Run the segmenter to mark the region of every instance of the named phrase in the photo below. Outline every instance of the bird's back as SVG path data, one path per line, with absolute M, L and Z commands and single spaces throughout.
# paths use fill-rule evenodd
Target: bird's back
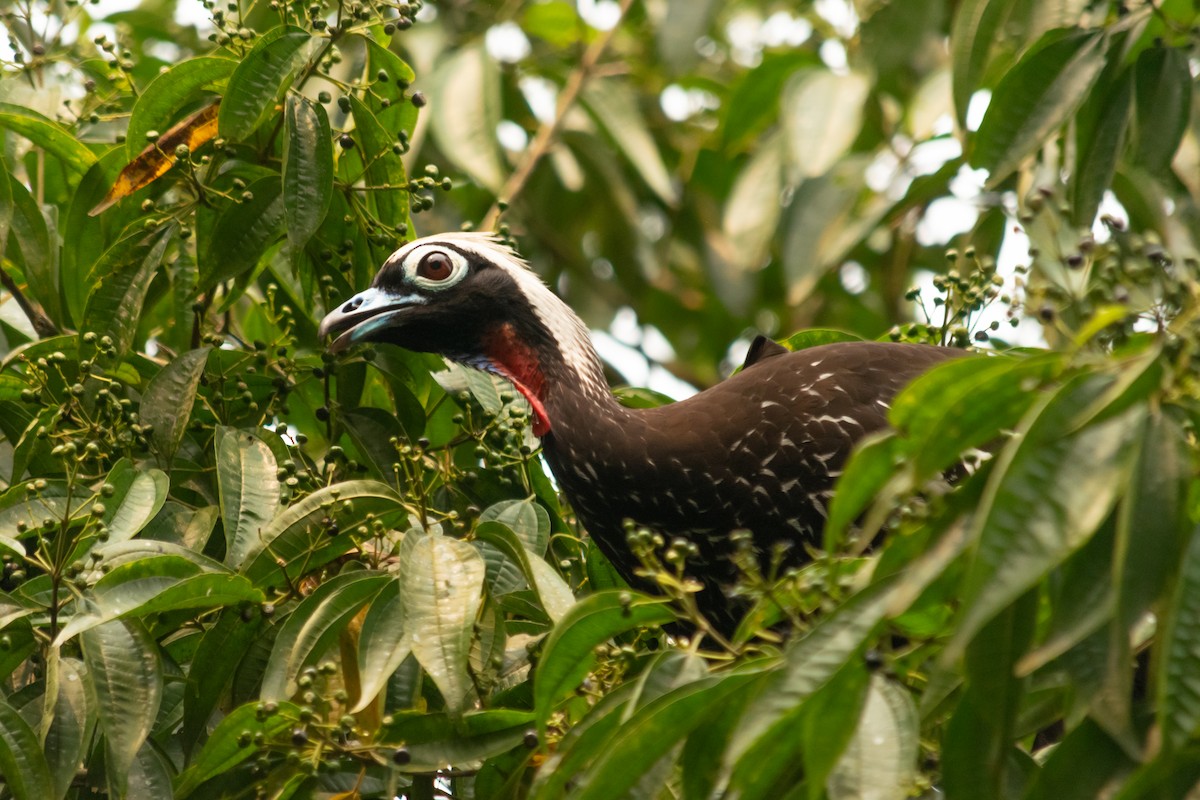
M 796 352 L 765 353 L 731 378 L 682 402 L 629 414 L 622 437 L 599 431 L 605 441 L 588 444 L 586 433 L 573 442 L 545 442 L 550 463 L 589 532 L 622 573 L 630 575 L 634 567 L 622 523 L 627 519 L 664 533 L 668 539 L 681 536 L 695 543 L 700 552 L 690 571 L 710 584 L 729 584 L 736 576 L 729 557 L 732 551 L 730 531 L 748 528 L 764 560 L 777 542 L 789 544 L 793 563 L 803 560 L 803 544 L 815 544 L 821 535 L 834 485 L 854 444 L 866 434 L 886 427 L 888 406 L 897 393 L 917 376 L 961 351 L 929 346 L 866 342 L 828 344 Z M 726 601 L 718 594 L 701 603 L 713 614 L 728 613 Z M 577 461 L 588 461 L 587 477 L 580 479 Z

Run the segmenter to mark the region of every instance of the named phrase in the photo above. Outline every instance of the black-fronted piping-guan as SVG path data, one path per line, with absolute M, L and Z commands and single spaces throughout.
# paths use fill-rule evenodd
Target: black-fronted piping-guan
M 735 578 L 730 532 L 748 529 L 760 554 L 781 540 L 791 541 L 794 561 L 805 559 L 803 544 L 819 542 L 834 484 L 854 443 L 866 433 L 885 427 L 889 402 L 913 378 L 960 351 L 929 346 L 866 342 L 836 343 L 793 352 L 760 337 L 739 373 L 689 399 L 653 409 L 630 409 L 613 398 L 585 324 L 508 248 L 486 233 L 452 233 L 415 240 L 398 249 L 383 265 L 369 288 L 336 307 L 320 324 L 320 334 L 338 334 L 330 347 L 336 351 L 358 342 L 387 342 L 497 373 L 510 380 L 533 407 L 533 431 L 559 484 L 589 534 L 626 580 L 640 586 L 626 536 L 626 519 L 659 532 L 668 542 L 679 536 L 695 544 L 699 555 L 688 561 L 689 575 L 705 584 L 697 605 L 716 629 L 731 630 L 741 609 L 720 591 Z

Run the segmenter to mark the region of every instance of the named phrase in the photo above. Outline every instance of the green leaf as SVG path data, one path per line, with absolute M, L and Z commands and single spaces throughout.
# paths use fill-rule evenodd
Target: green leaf
M 862 127 L 864 106 L 871 89 L 870 79 L 857 73 L 836 74 L 826 69 L 813 69 L 797 72 L 785 84 L 781 98 L 781 119 L 790 166 L 803 178 L 815 177 L 825 174 L 853 144 Z M 821 109 L 821 113 L 812 113 L 815 108 Z
M 1165 757 L 1161 756 L 1138 766 L 1120 789 L 1113 796 L 1114 800 L 1173 800 L 1186 797 L 1200 780 L 1200 748 L 1193 746 Z
M 139 94 L 133 108 L 126 133 L 127 161 L 133 161 L 148 144 L 147 133 L 152 131 L 165 132 L 174 125 L 176 115 L 203 89 L 219 90 L 233 73 L 239 62 L 233 58 L 217 55 L 190 57 L 159 74 Z
M 108 534 L 107 544 L 103 546 L 106 552 L 115 552 L 126 545 L 134 549 L 151 548 L 158 553 L 164 545 L 138 541 L 128 542 L 149 524 L 163 506 L 169 489 L 169 480 L 164 472 L 156 469 L 139 470 L 127 459 L 123 458 L 116 463 L 104 481 L 114 489 L 110 497 L 82 495 L 70 513 L 79 518 L 84 512 L 84 506 L 99 502 L 105 508 L 98 520 L 104 524 Z M 99 531 L 91 527 L 87 533 L 76 540 L 71 555 L 71 560 L 82 558 L 97 546 Z M 59 507 L 52 514 L 61 517 L 66 511 L 65 504 L 56 498 L 46 498 Z M 200 557 L 186 550 L 188 556 Z
M 485 571 L 483 559 L 475 548 L 466 542 L 439 535 L 410 534 L 419 536 L 408 552 L 403 567 L 405 579 L 401 589 L 413 654 L 435 683 L 444 698 L 448 711 L 456 715 L 464 709 L 471 686 L 467 670 L 473 626 L 480 607 Z
M 656 41 L 658 54 L 669 74 L 679 74 L 691 68 L 700 58 L 695 42 L 708 33 L 719 4 L 713 0 L 668 0 L 665 19 L 656 28 Z
M 388 76 L 387 82 L 375 80 L 365 99 L 383 127 L 397 136 L 401 130 L 413 135 L 417 122 L 418 110 L 405 95 L 405 89 L 417 80 L 413 68 L 388 47 L 368 36 L 362 38 L 366 45 L 368 60 L 368 75 L 377 76 L 381 71 Z
M 783 84 L 801 67 L 816 67 L 821 65 L 810 51 L 787 48 L 780 51 L 765 49 L 762 54 L 762 63 L 742 76 L 730 95 L 727 112 L 722 115 L 722 144 L 727 151 L 736 151 L 748 144 L 777 118 Z
M 587 581 L 593 592 L 597 592 L 612 589 L 624 590 L 628 588 L 628 584 L 619 574 L 605 555 L 599 550 L 594 541 L 589 538 L 586 542 L 586 550 L 585 554 Z
M 831 343 L 863 341 L 862 337 L 839 330 L 814 328 L 798 331 L 779 342 L 793 352 Z
M 133 342 L 153 276 L 161 265 L 168 246 L 176 233 L 176 226 L 170 223 L 160 231 L 148 234 L 141 231 L 140 224 L 134 223 L 135 230 L 122 238 L 102 255 L 91 270 L 90 278 L 96 282 L 88 296 L 84 311 L 81 332 L 94 332 L 99 336 L 108 335 L 113 339 L 119 357 L 128 352 Z
M 1095 31 L 1066 34 L 1055 31 L 1049 33 L 1007 73 L 997 86 L 973 144 L 971 164 L 989 170 L 988 187 L 994 187 L 1011 175 L 1025 159 L 1041 147 L 1045 140 L 1068 120 L 1085 97 L 1105 64 L 1104 35 Z
M 734 266 L 743 271 L 755 270 L 763 266 L 768 258 L 771 246 L 782 212 L 780 198 L 783 187 L 785 144 L 781 136 L 775 134 L 763 140 L 750 159 L 739 171 L 727 199 L 722 219 L 722 229 L 729 242 L 729 259 Z
M 89 275 L 98 253 L 103 253 L 112 242 L 115 233 L 121 231 L 142 213 L 139 207 L 143 195 L 148 195 L 150 190 L 141 190 L 132 201 L 121 204 L 96 217 L 89 216 L 89 211 L 102 201 L 117 179 L 128 160 L 122 148 L 111 148 L 80 180 L 62 222 L 62 230 L 71 232 L 63 240 L 60 261 L 62 295 L 65 299 L 66 313 L 74 323 L 81 319 L 91 285 Z
M 621 684 L 600 698 L 581 719 L 568 729 L 559 743 L 547 756 L 546 760 L 535 776 L 530 793 L 531 800 L 549 800 L 566 796 L 567 788 L 575 779 L 576 775 L 602 751 L 605 744 L 616 735 L 638 693 L 638 685 L 631 681 Z
M 917 141 L 925 140 L 932 132 L 933 117 L 926 122 L 917 122 L 916 118 L 926 116 L 927 112 L 920 109 L 928 100 L 926 93 L 933 84 L 940 98 L 935 102 L 940 109 L 948 110 L 952 99 L 949 68 L 940 69 L 921 60 L 934 42 L 944 43 L 950 13 L 956 8 L 938 0 L 913 0 L 900 5 L 889 3 L 871 7 L 868 15 L 864 15 L 859 33 L 859 46 L 872 73 L 872 80 L 881 96 L 895 96 L 898 89 L 908 105 L 911 123 L 909 129 Z M 921 85 L 915 85 L 914 73 Z M 939 66 L 945 59 L 939 58 Z
M 849 754 L 847 748 L 861 733 L 865 719 L 865 705 L 874 681 L 883 679 L 867 673 L 865 660 L 853 658 L 820 690 L 802 706 L 803 764 L 809 798 L 819 798 L 834 768 L 840 771 Z M 744 756 L 738 767 L 746 763 L 748 756 Z
M 7 551 L 7 553 L 20 559 L 26 557 L 26 551 L 24 545 L 18 540 L 6 536 L 0 535 L 0 549 Z
M 285 106 L 285 134 L 282 171 L 284 205 L 288 242 L 293 253 L 299 253 L 324 220 L 332 199 L 334 170 L 331 129 L 324 108 L 300 95 L 292 95 L 287 98 Z
M 248 54 L 244 56 L 232 74 L 222 100 L 218 121 L 220 135 L 226 139 L 242 140 L 248 137 L 271 115 L 289 87 L 316 48 L 317 43 L 306 30 L 293 26 L 279 26 L 262 35 Z
M 891 431 L 865 437 L 856 443 L 838 481 L 826 522 L 823 547 L 828 552 L 834 552 L 841 547 L 847 530 L 866 510 L 877 497 L 887 498 L 883 490 L 896 474 L 903 457 L 904 443 Z
M 756 691 L 765 681 L 760 679 L 757 686 L 752 686 L 728 699 L 716 713 L 703 727 L 696 730 L 688 737 L 679 758 L 683 797 L 699 799 L 718 796 L 718 782 L 729 779 L 722 757 L 734 730 L 739 722 L 746 706 Z
M 127 792 L 129 797 L 154 798 L 162 798 L 162 800 L 173 800 L 172 777 L 176 768 L 155 745 L 154 741 L 147 741 L 138 752 L 130 769 Z
M 501 120 L 501 91 L 499 70 L 480 41 L 457 49 L 439 64 L 431 79 L 435 89 L 430 95 L 441 99 L 429 105 L 431 130 L 440 150 L 458 167 L 489 192 L 496 194 L 500 192 L 507 172 L 496 138 L 496 128 Z
M 38 800 L 57 796 L 47 762 L 37 735 L 17 711 L 4 698 L 0 698 L 0 775 L 3 775 L 6 786 L 17 800 Z
M 22 605 L 25 599 L 20 597 L 15 598 L 0 592 L 0 623 L 4 628 L 4 635 L 9 637 L 10 649 L 0 651 L 0 675 L 10 676 L 20 667 L 26 664 L 26 659 L 42 646 L 40 640 L 36 640 L 29 619 L 36 609 Z
M 197 391 L 211 348 L 206 346 L 183 353 L 169 362 L 152 378 L 143 395 L 139 411 L 142 422 L 152 426 L 151 438 L 160 459 L 159 464 L 170 465 L 182 442 L 196 397 Z
M 7 244 L 14 214 L 14 208 L 13 191 L 11 187 L 11 178 L 4 162 L 0 160 L 0 258 L 3 258 Z
M 31 109 L 7 103 L 0 103 L 0 128 L 5 128 L 24 137 L 56 158 L 71 172 L 77 175 L 85 174 L 97 159 L 93 152 L 62 126 Z
M 649 657 L 649 662 L 637 677 L 626 682 L 605 695 L 572 726 L 556 747 L 551 748 L 534 782 L 530 796 L 539 800 L 573 796 L 573 790 L 620 735 L 624 725 L 641 709 L 671 691 L 703 679 L 706 674 L 705 664 L 695 654 L 669 650 Z M 678 745 L 647 768 L 639 770 L 636 786 L 628 791 L 628 797 L 652 797 L 661 792 L 677 755 L 685 749 Z M 744 707 L 745 690 L 732 696 L 714 715 L 716 724 L 729 720 L 728 709 Z M 704 730 L 712 730 L 710 722 Z
M 1133 407 L 1145 403 L 1147 399 L 1160 391 L 1163 381 L 1163 361 L 1159 348 L 1155 345 L 1130 357 L 1115 359 L 1110 369 L 1115 375 L 1105 390 L 1083 409 L 1072 422 L 1070 432 L 1106 421 L 1127 411 Z
M 19 400 L 24 389 L 28 388 L 28 384 L 21 378 L 13 374 L 0 374 L 0 402 L 9 402 Z
M 871 680 L 858 728 L 828 780 L 828 800 L 848 800 L 860 798 L 872 798 L 878 800 L 903 800 L 909 796 L 917 774 L 917 760 L 920 742 L 920 728 L 916 706 L 909 691 L 901 685 L 876 674 Z
M 370 37 L 363 37 L 363 41 L 366 42 L 372 70 L 377 71 L 382 69 L 388 74 L 389 82 L 403 85 L 410 84 L 415 81 L 416 75 L 412 68 L 394 52 Z
M 673 398 L 663 393 L 643 387 L 632 387 L 622 386 L 613 389 L 613 394 L 620 404 L 628 408 L 657 408 L 675 402 Z
M 405 769 L 412 771 L 433 771 L 455 765 L 480 761 L 510 750 L 522 740 L 529 729 L 533 715 L 527 711 L 507 709 L 490 709 L 479 711 L 470 711 L 458 716 L 448 714 L 404 711 L 392 715 L 392 721 L 381 728 L 377 741 L 391 745 L 403 744 L 407 748 L 411 760 Z
M 16 245 L 15 251 L 11 249 L 7 251 L 7 257 L 15 261 L 19 252 L 30 294 L 54 319 L 60 319 L 62 313 L 58 295 L 59 291 L 59 253 L 56 242 L 51 246 L 59 233 L 51 229 L 52 210 L 39 204 L 21 181 L 9 176 L 8 186 L 12 201 L 9 232 L 11 236 L 10 242 Z
M 386 130 L 368 107 L 355 96 L 350 95 L 351 106 L 355 125 L 354 135 L 361 149 L 362 157 L 367 160 L 364 172 L 365 184 L 378 190 L 367 193 L 379 219 L 391 224 L 407 222 L 407 205 L 408 193 L 405 188 L 407 180 L 401 156 L 392 150 L 396 139 L 395 135 Z
M 12 534 L 16 534 L 18 524 L 22 522 L 35 525 L 48 517 L 61 518 L 67 510 L 66 487 L 62 481 L 52 481 L 40 494 L 29 491 L 22 486 L 10 489 L 2 495 L 2 508 L 0 508 L 0 529 Z M 81 501 L 72 505 L 72 511 L 77 511 L 82 505 Z
M 215 436 L 217 483 L 226 542 L 225 564 L 236 569 L 241 567 L 249 556 L 263 548 L 259 533 L 275 518 L 279 505 L 282 488 L 277 475 L 278 466 L 271 448 L 252 431 L 219 427 Z
M 60 631 L 56 642 L 61 644 L 83 631 L 118 618 L 130 616 L 143 617 L 164 611 L 194 608 L 208 608 L 245 601 L 262 602 L 265 597 L 244 578 L 231 574 L 209 559 L 185 558 L 175 555 L 143 555 L 114 566 L 97 581 L 88 597 L 88 612 L 75 614 Z
M 263 624 L 261 618 L 246 622 L 235 607 L 222 612 L 215 622 L 205 630 L 193 656 L 184 690 L 184 713 L 181 740 L 185 753 L 190 754 L 205 728 L 211 715 L 252 642 L 259 636 Z
M 78 766 L 84 754 L 84 746 L 93 721 L 89 716 L 81 661 L 67 658 L 58 660 L 57 690 L 51 719 L 44 743 L 44 750 L 54 786 L 53 798 L 64 798 L 78 775 Z
M 849 154 L 840 159 L 826 174 L 802 181 L 792 195 L 786 218 L 778 226 L 781 238 L 780 255 L 787 283 L 786 304 L 794 306 L 808 298 L 826 271 L 842 263 L 852 249 L 870 233 L 889 210 L 891 204 L 879 197 L 867 205 L 859 205 L 861 177 L 869 159 L 859 154 Z
M 374 701 L 398 668 L 411 652 L 411 643 L 407 635 L 408 624 L 406 612 L 400 593 L 402 579 L 397 577 L 383 587 L 371 603 L 359 634 L 358 649 L 358 665 L 360 680 L 360 694 L 351 713 L 359 713 Z
M 1085 544 L 1067 558 L 1056 571 L 1056 585 L 1051 589 L 1052 607 L 1049 620 L 1037 646 L 1025 654 L 1015 668 L 1017 675 L 1025 676 L 1052 660 L 1077 647 L 1112 618 L 1116 593 L 1110 579 L 1114 573 L 1113 553 L 1116 535 L 1115 515 L 1110 515 Z
M 639 778 L 689 734 L 717 712 L 719 707 L 758 677 L 756 670 L 728 673 L 689 683 L 654 700 L 638 711 L 621 726 L 616 736 L 607 745 L 595 763 L 570 792 L 573 800 L 606 800 L 626 797 Z
M 1079 227 L 1091 227 L 1104 193 L 1111 185 L 1118 161 L 1124 146 L 1132 107 L 1134 82 L 1132 72 L 1127 70 L 1111 82 L 1099 81 L 1078 115 L 1076 123 L 1076 164 L 1071 178 L 1070 189 L 1072 222 Z
M 261 698 L 266 701 L 287 699 L 297 692 L 296 680 L 303 668 L 315 662 L 329 650 L 354 616 L 381 591 L 392 578 L 375 572 L 351 571 L 325 581 L 310 595 L 302 600 L 284 622 L 276 638 L 262 681 Z
M 782 667 L 769 678 L 763 690 L 750 703 L 725 755 L 726 763 L 731 767 L 753 748 L 769 743 L 791 728 L 791 712 L 836 675 L 851 654 L 856 652 L 886 614 L 899 581 L 889 577 L 856 594 L 823 619 L 805 635 L 789 644 Z
M 564 0 L 549 0 L 551 1 L 523 7 L 521 11 L 521 26 L 527 35 L 540 38 L 557 47 L 567 47 L 579 43 L 585 29 L 574 5 Z
M 618 634 L 640 627 L 664 624 L 674 620 L 674 615 L 666 601 L 638 595 L 629 591 L 610 590 L 596 593 L 578 602 L 554 628 L 547 639 L 535 677 L 534 698 L 539 727 L 543 728 L 558 701 L 574 691 L 595 664 L 595 648 Z
M 1071 421 L 1106 389 L 1110 382 L 1101 376 L 1085 375 L 1072 381 L 1031 408 L 1021 426 L 1022 436 L 1005 449 L 993 471 L 974 525 L 973 537 L 978 543 L 962 591 L 962 616 L 954 636 L 943 655 L 946 664 L 953 658 L 988 619 L 1025 592 L 1087 540 L 1107 514 L 1122 487 L 1131 437 L 1141 421 L 1136 410 L 1069 434 Z
M 965 0 L 959 6 L 953 22 L 950 38 L 951 55 L 953 67 L 951 71 L 954 103 L 960 128 L 966 129 L 966 117 L 971 97 L 980 87 L 980 83 L 988 64 L 989 55 L 1010 4 L 996 0 Z
M 1028 592 L 987 623 L 966 650 L 966 689 L 944 732 L 942 746 L 945 754 L 944 777 L 949 795 L 978 797 L 982 800 L 999 800 L 1010 795 L 1013 787 L 1009 786 L 1008 762 L 1016 719 L 1023 700 L 1024 681 L 1014 676 L 1014 664 L 1028 648 L 1034 632 L 1037 598 L 1035 592 Z
M 1114 777 L 1132 770 L 1135 765 L 1116 742 L 1110 737 L 1092 720 L 1084 719 L 1078 727 L 1068 733 L 1053 749 L 1024 796 L 1025 800 L 1091 800 L 1102 795 L 1112 786 L 1111 782 Z
M 149 734 L 158 711 L 163 689 L 161 667 L 157 645 L 141 624 L 135 621 L 117 620 L 84 631 L 80 639 L 87 671 L 86 676 L 89 697 L 97 711 L 99 726 L 104 734 L 106 745 L 106 772 L 111 784 L 122 789 L 126 785 L 129 771 L 137 752 Z
M 985 446 L 1018 423 L 1037 396 L 1033 391 L 1058 372 L 1062 359 L 1054 353 L 1021 360 L 998 357 L 957 359 L 940 365 L 913 381 L 895 400 L 889 412 L 890 423 L 912 441 L 910 448 L 917 483 L 927 480 L 953 465 L 967 449 Z
M 148 616 L 165 612 L 196 609 L 209 609 L 246 604 L 259 605 L 266 599 L 263 593 L 243 577 L 219 572 L 188 577 L 168 587 L 136 608 L 131 615 Z
M 859 719 L 866 697 L 870 677 L 861 658 L 856 657 L 849 660 L 830 681 L 806 701 L 789 710 L 772 729 L 774 735 L 761 737 L 739 757 L 728 776 L 727 795 L 746 799 L 778 797 L 804 779 L 809 797 L 822 796 L 819 791 L 859 726 Z M 716 753 L 715 762 L 720 766 L 723 753 Z
M 1190 458 L 1186 438 L 1178 424 L 1160 409 L 1149 414 L 1139 442 L 1126 493 L 1117 514 L 1115 543 L 1112 549 L 1110 584 L 1114 593 L 1103 680 L 1090 699 L 1091 716 L 1130 754 L 1140 751 L 1140 735 L 1133 716 L 1134 674 L 1129 668 L 1132 658 L 1131 643 L 1146 614 L 1169 606 L 1177 569 L 1192 530 L 1186 506 L 1191 476 Z
M 1132 160 L 1153 173 L 1164 174 L 1168 171 L 1189 124 L 1193 89 L 1186 51 L 1171 47 L 1156 47 L 1142 52 L 1135 65 L 1136 124 Z
M 403 512 L 399 496 L 387 485 L 374 481 L 347 481 L 320 489 L 283 510 L 260 531 L 257 545 L 246 554 L 241 571 L 257 586 L 275 585 L 282 586 L 300 577 L 300 571 L 317 569 L 354 545 L 349 532 L 370 514 L 380 516 L 389 512 Z M 330 536 L 327 528 L 320 523 L 327 516 L 339 523 L 340 533 L 336 536 Z M 351 508 L 337 511 L 331 515 L 324 505 L 331 501 L 351 504 Z
M 557 624 L 574 605 L 575 599 L 570 588 L 554 568 L 543 559 L 529 551 L 518 537 L 509 527 L 498 522 L 484 521 L 477 526 L 475 533 L 478 540 L 492 545 L 519 566 L 530 586 L 535 590 L 542 605 L 550 619 Z
M 1179 423 L 1160 409 L 1148 416 L 1118 523 L 1118 541 L 1115 549 L 1113 582 L 1118 591 L 1117 618 L 1123 630 L 1130 631 L 1164 594 L 1186 549 L 1191 527 L 1187 509 L 1189 489 L 1193 475 L 1187 437 Z
M 406 435 L 397 418 L 391 411 L 372 407 L 361 407 L 344 410 L 339 417 L 356 449 L 361 460 L 372 466 L 381 477 L 390 482 L 398 482 L 399 476 L 394 466 L 398 459 L 397 448 L 391 443 L 394 438 L 404 439 Z M 424 419 L 423 408 L 420 416 Z
M 1157 698 L 1164 744 L 1169 749 L 1178 749 L 1195 736 L 1200 727 L 1200 676 L 1195 668 L 1197 655 L 1200 650 L 1200 536 L 1194 528 L 1183 557 L 1166 616 L 1158 667 Z
M 265 740 L 272 740 L 294 725 L 299 718 L 300 709 L 291 703 L 279 702 L 277 713 L 265 717 L 257 712 L 257 703 L 242 705 L 221 720 L 190 767 L 178 775 L 175 784 L 175 796 L 181 800 L 210 779 L 229 773 L 233 768 L 247 759 L 258 755 L 259 750 L 248 744 L 244 745 L 239 742 L 247 733 L 251 739 L 257 734 L 261 734 Z
M 285 205 L 281 181 L 277 174 L 260 178 L 247 187 L 253 199 L 230 203 L 223 208 L 201 254 L 199 263 L 200 275 L 198 291 L 206 291 L 224 281 L 239 277 L 255 268 L 265 251 L 277 238 L 285 219 Z
M 503 501 L 494 504 L 483 510 L 479 517 L 480 523 L 491 521 L 499 522 L 514 532 L 525 550 L 539 556 L 546 552 L 550 533 L 550 521 L 548 515 L 541 506 L 529 499 Z M 500 550 L 490 543 L 480 542 L 478 546 L 487 566 L 487 580 L 492 596 L 499 596 L 526 586 L 526 576 L 520 564 L 504 556 Z
M 149 523 L 162 507 L 169 489 L 169 479 L 165 473 L 156 469 L 135 472 L 128 489 L 120 499 L 115 511 L 106 520 L 109 532 L 109 543 L 113 544 L 131 539 Z
M 114 543 L 110 542 L 96 549 L 111 568 L 127 563 L 160 556 L 172 557 L 191 562 L 197 567 L 197 572 L 208 571 L 224 571 L 224 567 L 219 563 L 182 545 L 167 542 L 144 539 Z
M 502 393 L 511 393 L 511 384 L 503 378 L 493 373 L 456 364 L 451 366 L 446 376 L 438 375 L 439 381 L 448 394 L 457 390 L 450 388 L 449 381 L 461 382 L 462 388 L 468 389 L 474 398 L 489 416 L 498 416 L 504 411 L 505 401 L 501 398 Z
M 638 95 L 629 86 L 614 79 L 587 82 L 580 98 L 597 123 L 607 132 L 612 142 L 625 156 L 636 172 L 665 204 L 674 205 L 678 200 L 678 194 L 656 144 L 638 107 Z

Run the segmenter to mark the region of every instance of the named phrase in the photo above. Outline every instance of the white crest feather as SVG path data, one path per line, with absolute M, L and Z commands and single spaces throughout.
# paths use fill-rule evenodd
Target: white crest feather
M 525 297 L 534 313 L 559 345 L 564 361 L 591 387 L 608 395 L 609 391 L 603 377 L 603 370 L 590 338 L 589 330 L 584 323 L 543 281 L 515 251 L 492 234 L 484 232 L 452 232 L 422 238 L 409 243 L 395 253 L 391 259 L 403 261 L 414 250 L 438 243 L 445 243 L 493 264 L 507 273 Z

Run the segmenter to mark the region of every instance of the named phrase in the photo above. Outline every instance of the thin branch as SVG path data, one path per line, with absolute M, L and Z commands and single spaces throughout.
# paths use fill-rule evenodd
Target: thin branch
M 613 27 L 602 33 L 585 51 L 578 66 L 569 75 L 558 97 L 554 119 L 541 125 L 517 166 L 505 182 L 495 202 L 483 219 L 481 226 L 483 230 L 493 229 L 499 220 L 502 202 L 511 204 L 524 188 L 537 164 L 546 154 L 555 141 L 567 114 L 571 110 L 588 79 L 594 74 L 599 61 L 632 4 L 634 0 L 620 0 L 620 15 Z
M 39 308 L 26 297 L 5 269 L 0 268 L 0 284 L 11 293 L 40 339 L 58 335 L 60 331 L 53 321 Z

